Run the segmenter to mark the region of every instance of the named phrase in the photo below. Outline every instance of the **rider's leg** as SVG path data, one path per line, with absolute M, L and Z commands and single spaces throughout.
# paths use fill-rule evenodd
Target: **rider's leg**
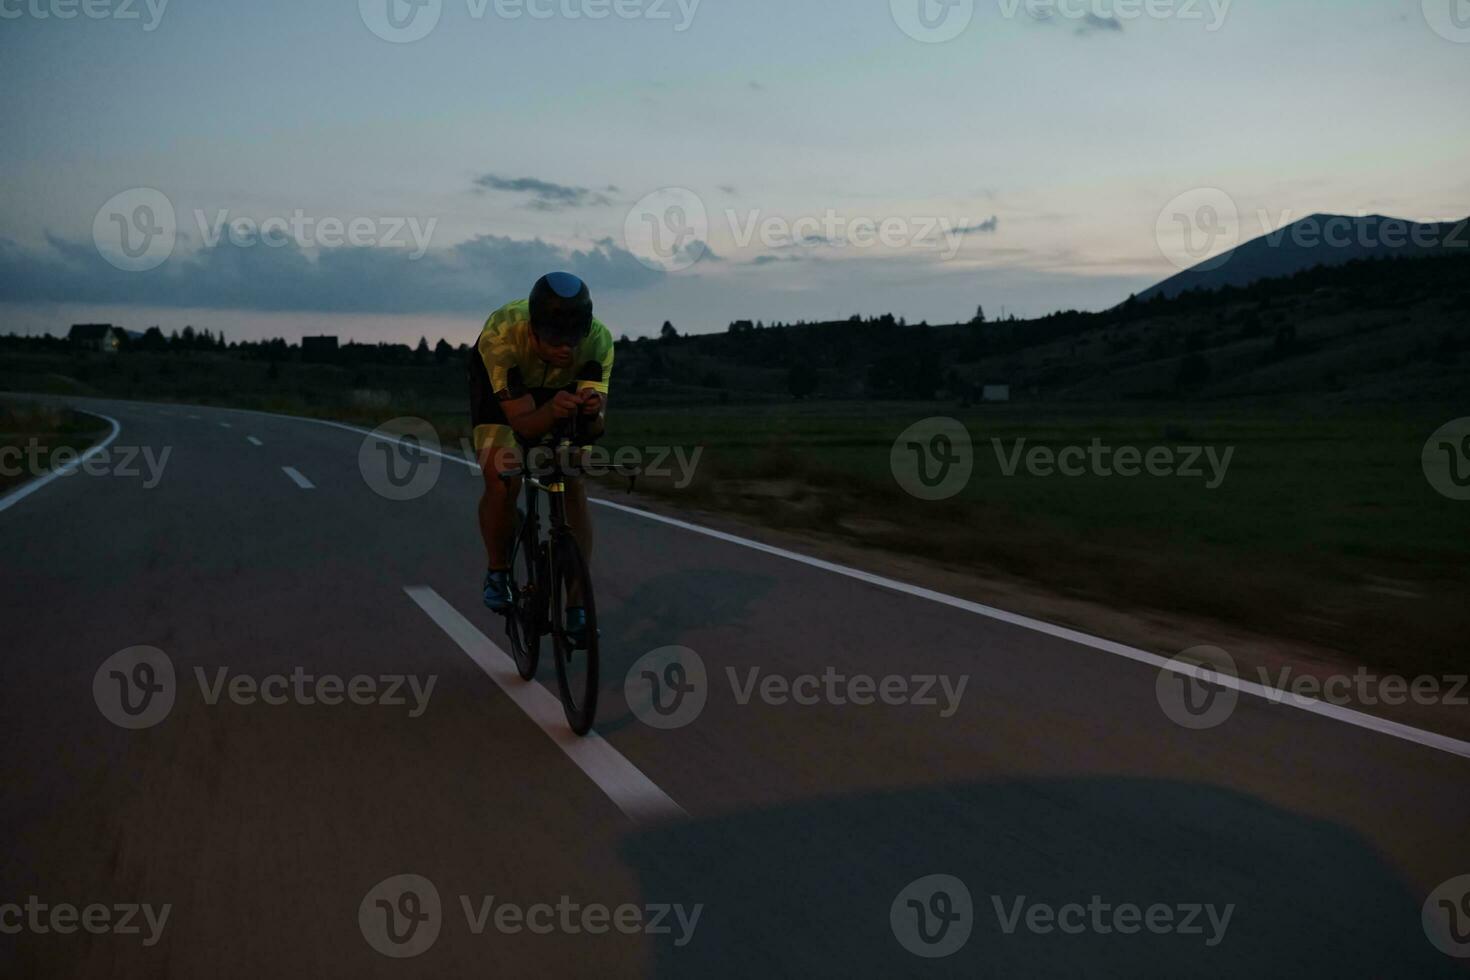
M 519 454 L 507 426 L 480 426 L 475 429 L 475 442 L 485 484 L 478 508 L 478 521 L 487 556 L 487 572 L 484 589 L 486 606 L 501 612 L 509 602 L 509 591 L 506 573 L 509 567 L 510 546 L 515 526 L 515 508 L 521 482 L 519 478 L 507 481 L 500 478 L 501 473 L 519 466 Z
M 519 466 L 519 454 L 508 426 L 480 426 L 475 429 L 475 442 L 485 484 L 479 507 L 479 524 L 487 555 L 489 569 L 502 570 L 509 567 L 509 550 L 514 527 L 515 506 L 520 487 L 520 478 L 508 481 L 500 479 L 501 473 Z

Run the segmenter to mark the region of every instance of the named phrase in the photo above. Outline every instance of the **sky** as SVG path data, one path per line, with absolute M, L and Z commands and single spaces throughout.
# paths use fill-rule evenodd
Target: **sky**
M 617 334 L 652 335 L 666 319 L 683 332 L 721 331 L 734 319 L 795 321 L 888 313 L 938 323 L 991 314 L 1106 308 L 1209 254 L 1315 211 L 1449 221 L 1470 215 L 1470 0 L 280 0 L 0 0 L 0 332 L 64 332 L 72 321 L 210 328 L 236 339 L 326 333 L 366 340 L 471 342 L 489 311 L 526 293 L 539 274 L 565 267 L 590 281 L 599 316 Z

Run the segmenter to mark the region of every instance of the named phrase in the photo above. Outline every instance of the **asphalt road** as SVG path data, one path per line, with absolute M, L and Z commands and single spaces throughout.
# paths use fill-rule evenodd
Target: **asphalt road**
M 342 427 L 221 409 L 77 401 L 118 421 L 107 467 L 135 448 L 169 454 L 155 482 L 139 452 L 135 476 L 70 474 L 0 507 L 4 804 L 0 817 L 0 975 L 200 977 L 610 976 L 1463 977 L 1466 964 L 1432 944 L 1420 912 L 1445 907 L 1470 931 L 1470 901 L 1436 887 L 1470 871 L 1470 763 L 1463 746 L 1239 695 L 1223 723 L 1195 730 L 1170 719 L 1158 666 L 1120 651 L 605 505 L 595 509 L 604 677 L 597 739 L 572 740 L 558 718 L 549 662 L 533 686 L 508 677 L 502 624 L 478 602 L 483 560 L 473 521 L 479 473 L 445 460 L 427 493 L 395 501 L 361 461 L 365 435 Z M 684 700 L 659 691 L 660 715 L 640 657 L 677 645 Z M 658 655 L 649 670 L 663 681 L 681 679 Z M 136 646 L 161 650 L 140 674 Z

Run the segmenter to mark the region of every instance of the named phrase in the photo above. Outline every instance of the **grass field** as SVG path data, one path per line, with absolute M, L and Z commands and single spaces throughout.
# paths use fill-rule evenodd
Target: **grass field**
M 29 402 L 0 402 L 0 493 L 49 471 L 59 450 L 63 461 L 98 441 L 108 430 L 108 426 L 97 418 L 73 411 L 53 409 Z
M 644 482 L 662 496 L 706 508 L 749 514 L 770 525 L 820 531 L 865 545 L 1028 578 L 1063 592 L 1122 606 L 1199 614 L 1342 650 L 1367 663 L 1410 669 L 1470 662 L 1462 639 L 1470 625 L 1465 597 L 1470 572 L 1470 507 L 1439 495 L 1424 478 L 1419 455 L 1430 434 L 1455 415 L 1448 407 L 1425 406 L 1308 412 L 1304 406 L 1020 405 L 962 411 L 947 405 L 832 403 L 800 406 L 621 412 L 616 418 L 610 444 L 706 446 L 693 483 L 681 492 L 669 480 Z M 1008 477 L 992 440 L 1008 460 L 1019 441 L 1059 451 L 1067 446 L 1210 447 L 1235 450 L 1217 488 L 1203 459 L 1201 477 L 1039 475 L 1021 467 Z M 889 456 L 896 437 L 909 425 L 934 414 L 959 417 L 974 440 L 975 470 L 964 490 L 948 501 L 926 502 L 904 492 L 893 475 Z
M 1121 609 L 1201 614 L 1263 633 L 1335 648 L 1364 663 L 1407 671 L 1466 667 L 1470 654 L 1461 638 L 1470 633 L 1470 505 L 1439 496 L 1424 476 L 1419 457 L 1429 435 L 1465 409 L 1442 403 L 1362 405 L 1316 396 L 1295 401 L 1038 403 L 960 409 L 952 403 L 796 402 L 640 408 L 613 400 L 608 447 L 701 449 L 692 483 L 678 489 L 673 478 L 643 478 L 637 488 L 674 503 L 746 516 L 771 526 L 813 532 L 883 551 L 917 555 L 955 567 L 1024 580 Z M 277 369 L 228 355 L 19 355 L 0 363 L 0 388 L 221 404 L 338 419 L 371 426 L 402 415 L 427 418 L 447 449 L 459 450 L 469 435 L 462 370 L 455 363 L 353 368 L 286 362 Z M 992 439 L 1008 457 L 1023 438 L 1027 449 L 1075 446 L 1208 447 L 1233 454 L 1217 488 L 1203 459 L 1201 477 L 1037 475 L 1022 468 L 1006 476 Z M 909 425 L 937 415 L 961 419 L 974 445 L 974 473 L 952 499 L 927 503 L 902 490 L 889 461 L 895 440 Z

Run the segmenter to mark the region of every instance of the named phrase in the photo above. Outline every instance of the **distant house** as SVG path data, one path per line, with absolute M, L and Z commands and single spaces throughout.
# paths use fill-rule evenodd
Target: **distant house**
M 982 387 L 981 398 L 982 402 L 1009 402 L 1011 398 L 1010 385 L 994 384 L 987 384 Z
M 117 353 L 126 338 L 126 332 L 110 324 L 73 324 L 70 330 L 69 340 L 75 349 L 110 353 Z
M 339 348 L 337 336 L 327 336 L 303 337 L 301 343 L 303 361 L 317 363 L 324 363 L 336 361 Z

